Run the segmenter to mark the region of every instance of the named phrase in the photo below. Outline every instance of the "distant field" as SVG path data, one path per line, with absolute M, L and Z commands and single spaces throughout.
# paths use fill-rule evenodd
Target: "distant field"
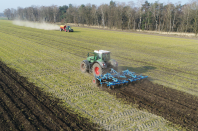
M 0 20 L 8 20 L 7 17 L 0 17 Z
M 84 116 L 101 125 L 106 129 L 117 130 L 175 130 L 166 124 L 166 120 L 161 117 L 151 114 L 146 111 L 140 111 L 133 105 L 124 104 L 124 100 L 118 100 L 114 96 L 100 90 L 91 84 L 92 76 L 87 74 L 82 74 L 79 70 L 79 63 L 86 58 L 87 53 L 97 49 L 111 50 L 113 58 L 117 60 L 121 69 L 128 69 L 140 74 L 148 75 L 150 80 L 157 83 L 198 96 L 198 44 L 198 40 L 147 35 L 123 32 L 118 32 L 102 30 L 75 27 L 73 33 L 69 33 L 50 30 L 50 31 L 25 27 L 13 25 L 10 21 L 0 21 L 0 57 L 8 66 L 12 67 L 40 87 L 45 91 L 52 93 L 56 97 L 62 98 L 65 103 L 65 106 L 69 106 Z M 65 97 L 66 95 L 70 97 Z

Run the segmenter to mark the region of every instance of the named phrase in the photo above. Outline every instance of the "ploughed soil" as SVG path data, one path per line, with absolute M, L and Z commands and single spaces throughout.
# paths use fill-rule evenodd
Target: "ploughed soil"
M 49 97 L 50 96 L 41 91 L 32 83 L 28 82 L 26 78 L 19 76 L 19 74 L 12 69 L 8 68 L 5 64 L 0 61 L 0 131 L 17 130 L 32 131 L 36 130 L 40 130 L 45 131 L 45 130 L 60 131 L 85 130 L 89 131 L 94 130 L 99 130 L 99 126 L 95 124 L 89 122 L 89 120 L 81 117 L 73 112 L 69 109 L 64 108 L 59 105 L 60 100 Z
M 198 97 L 173 89 L 165 87 L 161 85 L 155 84 L 148 80 L 149 79 L 145 79 L 134 83 L 132 83 L 127 86 L 118 87 L 113 89 L 103 88 L 101 88 L 111 94 L 116 95 L 117 98 L 121 98 L 125 100 L 128 103 L 137 104 L 138 108 L 141 109 L 145 109 L 149 111 L 150 113 L 158 115 L 173 123 L 173 125 L 176 124 L 188 130 L 198 130 Z

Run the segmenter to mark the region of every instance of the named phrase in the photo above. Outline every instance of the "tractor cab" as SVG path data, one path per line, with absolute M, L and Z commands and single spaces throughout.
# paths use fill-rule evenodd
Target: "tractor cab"
M 67 30 L 71 30 L 71 27 L 69 26 L 66 27 Z
M 98 55 L 99 59 L 102 59 L 100 60 L 106 62 L 110 60 L 110 51 L 102 50 L 94 50 L 94 54 L 95 53 Z
M 110 52 L 108 53 L 101 54 L 102 56 L 102 60 L 106 62 L 110 60 Z
M 89 52 L 88 55 L 87 60 L 92 63 L 93 62 L 98 61 L 102 61 L 106 62 L 110 60 L 110 51 L 102 50 L 96 50 L 93 52 Z

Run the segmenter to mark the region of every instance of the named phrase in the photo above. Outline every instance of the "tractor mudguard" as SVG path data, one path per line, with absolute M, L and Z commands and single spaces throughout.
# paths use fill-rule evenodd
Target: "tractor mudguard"
M 103 68 L 107 68 L 107 64 L 106 63 L 102 61 L 103 62 L 97 61 L 98 64 Z
M 88 60 L 83 60 L 83 62 L 85 62 L 88 67 L 89 65 L 89 64 Z

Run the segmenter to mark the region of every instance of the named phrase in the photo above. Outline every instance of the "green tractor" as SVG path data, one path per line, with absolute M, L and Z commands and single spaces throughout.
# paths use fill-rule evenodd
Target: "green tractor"
M 110 51 L 102 50 L 94 50 L 94 52 L 89 52 L 86 60 L 83 60 L 80 65 L 80 68 L 81 72 L 85 73 L 90 72 L 88 73 L 93 72 L 94 77 L 95 76 L 99 76 L 106 73 L 111 69 L 109 68 L 115 68 L 113 69 L 117 70 L 118 64 L 115 60 L 110 58 Z
M 65 30 L 66 28 L 66 32 L 74 32 L 73 29 L 72 30 L 70 26 L 66 26 Z
M 60 31 L 70 32 L 74 32 L 74 31 L 73 28 L 72 30 L 70 26 L 62 25 L 60 27 Z

